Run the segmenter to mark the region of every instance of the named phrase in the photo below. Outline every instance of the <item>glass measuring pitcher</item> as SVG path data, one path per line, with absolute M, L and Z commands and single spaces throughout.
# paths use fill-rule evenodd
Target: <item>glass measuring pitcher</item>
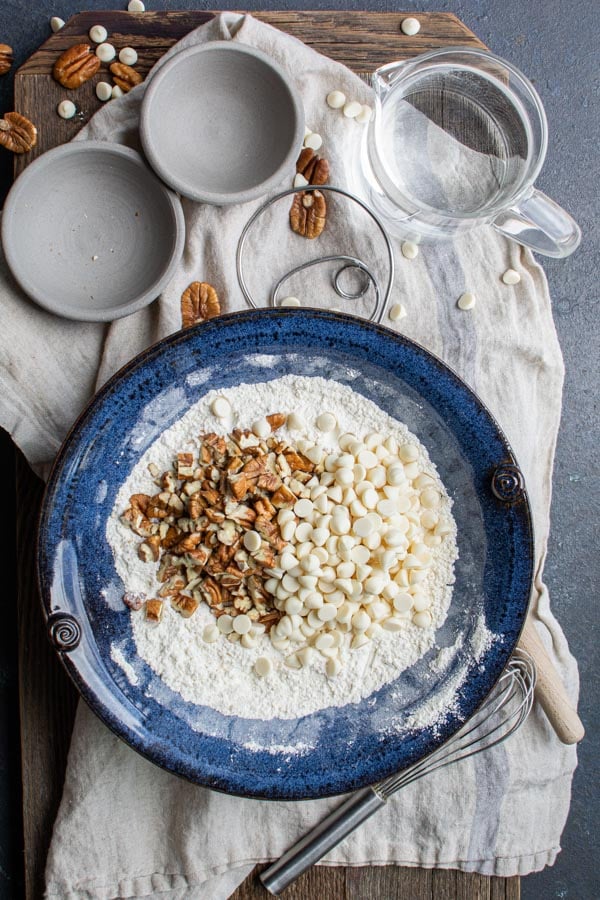
M 405 62 L 390 63 L 377 70 L 371 78 L 376 95 L 374 116 L 365 132 L 356 169 L 354 189 L 378 213 L 391 234 L 423 242 L 448 238 L 482 224 L 489 224 L 505 235 L 544 255 L 561 258 L 575 251 L 582 234 L 574 220 L 557 204 L 533 186 L 544 160 L 547 146 L 547 122 L 541 100 L 530 82 L 514 66 L 486 51 L 459 47 L 432 51 Z

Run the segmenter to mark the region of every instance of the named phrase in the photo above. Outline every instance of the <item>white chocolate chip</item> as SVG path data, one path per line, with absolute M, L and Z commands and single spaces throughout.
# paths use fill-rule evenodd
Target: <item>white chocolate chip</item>
M 322 145 L 323 141 L 321 135 L 313 132 L 306 137 L 304 141 L 304 147 L 309 148 L 315 151 L 319 150 Z
M 337 657 L 328 658 L 325 664 L 325 668 L 326 674 L 328 678 L 333 678 L 340 672 L 342 665 L 340 661 Z
M 50 26 L 53 33 L 56 33 L 64 27 L 65 22 L 61 17 L 53 16 L 50 20 Z
M 402 303 L 396 303 L 392 305 L 389 311 L 389 316 L 390 320 L 394 321 L 398 321 L 408 315 L 406 309 Z
M 355 118 L 356 122 L 360 124 L 368 124 L 372 117 L 373 112 L 371 107 L 367 105 L 362 105 L 361 110 Z
M 413 615 L 412 620 L 415 625 L 420 628 L 426 628 L 430 626 L 432 621 L 430 613 L 426 610 L 417 612 Z
M 260 534 L 253 530 L 249 530 L 244 533 L 243 543 L 246 550 L 251 553 L 256 552 L 261 547 L 262 541 Z
M 212 643 L 216 641 L 219 637 L 220 633 L 219 629 L 216 624 L 207 624 L 203 630 L 202 635 L 203 640 L 208 643 Z
M 76 107 L 74 103 L 70 100 L 64 100 L 59 103 L 57 107 L 57 111 L 58 115 L 64 119 L 69 119 L 73 117 L 76 113 Z
M 112 99 L 117 99 L 123 96 L 123 91 L 118 85 L 114 85 L 112 88 Z
M 405 443 L 398 449 L 398 454 L 403 463 L 411 463 L 417 461 L 419 457 L 419 452 L 417 447 L 413 444 L 409 443 Z
M 345 117 L 350 118 L 355 118 L 361 113 L 362 109 L 362 105 L 357 101 L 350 101 L 345 104 L 343 108 L 343 113 Z
M 101 81 L 96 84 L 95 91 L 97 98 L 103 102 L 108 101 L 112 96 L 112 86 L 107 82 Z
M 222 634 L 231 634 L 233 631 L 233 617 L 228 614 L 224 614 L 217 619 L 217 626 L 219 630 Z
M 89 36 L 90 40 L 97 44 L 101 44 L 107 40 L 108 34 L 107 30 L 104 26 L 100 25 L 95 25 L 90 28 L 89 32 Z
M 284 298 L 280 301 L 280 307 L 300 307 L 301 305 L 300 301 L 298 298 L 291 296 Z
M 231 405 L 228 399 L 223 396 L 218 396 L 211 402 L 211 413 L 218 418 L 225 419 L 231 414 Z
M 406 258 L 410 260 L 416 258 L 419 252 L 419 246 L 413 242 L 409 241 L 402 242 L 401 249 L 402 255 Z
M 101 43 L 96 50 L 96 56 L 103 62 L 109 62 L 113 60 L 116 55 L 116 51 L 113 45 L 109 43 Z
M 317 417 L 316 424 L 319 430 L 326 433 L 333 431 L 337 424 L 336 416 L 329 412 L 324 412 Z
M 256 661 L 254 665 L 254 670 L 256 674 L 260 677 L 264 677 L 268 675 L 272 670 L 272 664 L 271 660 L 267 657 L 259 657 Z
M 258 437 L 262 439 L 266 439 L 271 433 L 271 427 L 265 416 L 253 422 L 251 428 L 252 432 Z
M 514 285 L 520 282 L 521 278 L 520 274 L 516 270 L 509 268 L 503 273 L 502 278 L 503 283 L 507 285 Z
M 311 500 L 307 498 L 302 498 L 297 500 L 294 506 L 294 513 L 300 518 L 308 518 L 312 514 L 313 510 L 313 504 Z
M 137 51 L 133 48 L 128 46 L 121 49 L 119 53 L 119 61 L 125 65 L 134 66 L 138 60 L 138 56 Z
M 302 173 L 296 173 L 293 184 L 294 188 L 304 187 L 309 184 L 309 182 Z
M 128 7 L 127 6 L 128 11 L 133 12 L 145 12 L 145 6 L 142 0 L 129 0 Z
M 306 423 L 302 416 L 295 412 L 289 414 L 287 421 L 287 425 L 288 429 L 296 431 L 303 431 L 306 427 Z
M 400 26 L 401 30 L 405 35 L 409 36 L 413 36 L 417 34 L 420 30 L 421 26 L 419 20 L 413 17 L 408 17 L 403 19 Z
M 457 307 L 464 311 L 470 310 L 474 307 L 476 303 L 476 299 L 474 294 L 470 292 L 464 292 L 459 298 L 457 302 Z
M 234 632 L 240 635 L 247 634 L 250 630 L 252 626 L 252 620 L 248 616 L 244 614 L 240 614 L 234 618 L 232 623 Z
M 333 109 L 340 109 L 345 105 L 346 101 L 346 96 L 342 91 L 338 90 L 333 90 L 326 96 L 326 101 L 329 107 Z

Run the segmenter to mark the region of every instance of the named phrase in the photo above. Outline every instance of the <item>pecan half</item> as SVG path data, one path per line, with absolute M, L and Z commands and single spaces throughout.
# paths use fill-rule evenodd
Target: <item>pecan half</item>
M 329 180 L 330 170 L 328 160 L 318 156 L 312 148 L 303 148 L 298 159 L 296 166 L 297 172 L 305 177 L 309 184 L 320 185 L 326 184 Z
M 6 112 L 0 122 L 0 145 L 17 154 L 21 154 L 27 152 L 33 148 L 37 141 L 37 128 L 26 117 L 16 112 Z
M 130 66 L 119 62 L 113 62 L 110 66 L 110 71 L 113 77 L 115 83 L 125 94 L 143 81 L 142 75 Z
M 316 190 L 309 192 L 303 191 L 295 194 L 289 216 L 290 226 L 294 232 L 309 239 L 314 239 L 322 233 L 326 224 L 327 208 L 325 198 L 322 192 Z
M 182 327 L 186 328 L 219 315 L 221 311 L 219 298 L 215 290 L 210 284 L 196 281 L 190 284 L 181 296 L 181 305 Z
M 0 44 L 0 76 L 6 73 L 10 70 L 13 60 L 13 48 L 6 44 Z
M 77 44 L 64 51 L 55 62 L 52 72 L 54 79 L 65 88 L 74 89 L 79 87 L 95 75 L 100 67 L 101 61 L 92 50 L 91 46 L 87 44 Z

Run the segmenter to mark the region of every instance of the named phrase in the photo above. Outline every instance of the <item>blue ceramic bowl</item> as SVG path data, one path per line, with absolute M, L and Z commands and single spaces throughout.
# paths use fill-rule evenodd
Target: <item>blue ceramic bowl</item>
M 451 370 L 420 346 L 383 328 L 352 317 L 317 311 L 270 310 L 233 314 L 170 336 L 135 359 L 102 388 L 75 425 L 60 451 L 47 487 L 39 532 L 39 581 L 48 630 L 64 664 L 85 700 L 112 730 L 150 760 L 179 775 L 212 788 L 248 797 L 297 799 L 339 794 L 374 782 L 430 754 L 472 715 L 496 682 L 517 642 L 526 613 L 532 580 L 533 543 L 530 511 L 517 464 L 504 436 L 480 401 Z M 121 601 L 123 586 L 116 573 L 104 530 L 121 484 L 150 444 L 208 390 L 273 379 L 288 373 L 322 376 L 349 385 L 409 427 L 424 443 L 455 503 L 459 550 L 453 599 L 445 625 L 437 633 L 438 645 L 409 670 L 361 702 L 322 710 L 295 720 L 254 720 L 230 716 L 182 700 L 136 654 L 128 613 Z M 442 692 L 449 693 L 447 715 L 429 727 L 409 728 L 405 722 Z M 477 661 L 477 624 L 482 618 L 496 638 Z M 131 681 L 110 657 L 115 642 L 136 673 Z M 442 646 L 452 646 L 460 634 L 463 643 L 442 667 L 431 665 Z M 460 669 L 469 671 L 465 680 L 456 677 Z M 305 749 L 290 755 L 289 746 Z

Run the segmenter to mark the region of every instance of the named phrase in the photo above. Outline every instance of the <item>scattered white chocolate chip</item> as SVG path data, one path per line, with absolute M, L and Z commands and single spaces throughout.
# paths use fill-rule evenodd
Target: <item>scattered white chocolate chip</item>
M 244 533 L 243 543 L 246 550 L 251 553 L 256 552 L 261 547 L 262 541 L 260 534 L 253 530 L 249 530 Z
M 419 251 L 418 245 L 413 242 L 409 241 L 402 242 L 401 249 L 402 255 L 406 258 L 412 260 L 418 255 Z
M 417 612 L 413 615 L 412 620 L 414 624 L 418 627 L 422 628 L 426 628 L 430 626 L 432 621 L 430 613 L 426 610 Z
M 218 418 L 227 418 L 231 412 L 231 405 L 228 399 L 223 396 L 218 396 L 211 402 L 211 412 Z
M 74 103 L 70 100 L 64 100 L 58 103 L 57 110 L 58 115 L 64 119 L 69 119 L 73 117 L 76 113 L 76 107 Z
M 340 672 L 341 668 L 341 663 L 339 659 L 335 657 L 330 657 L 332 658 L 328 658 L 325 664 L 325 668 L 327 677 L 332 678 L 336 676 Z
M 406 309 L 402 303 L 396 303 L 392 305 L 389 311 L 389 316 L 390 320 L 394 321 L 398 321 L 408 315 Z
M 96 50 L 96 56 L 103 62 L 109 62 L 113 60 L 116 55 L 116 51 L 113 45 L 109 43 L 101 43 Z
M 301 431 L 305 430 L 306 426 L 305 420 L 296 412 L 292 412 L 288 417 L 287 422 L 287 426 L 290 430 Z
M 334 430 L 337 424 L 336 416 L 329 412 L 324 412 L 317 417 L 316 424 L 319 430 L 326 433 Z
M 367 105 L 362 105 L 361 110 L 355 118 L 356 121 L 361 124 L 365 124 L 369 123 L 372 117 L 373 112 L 371 107 Z
M 401 30 L 405 35 L 409 36 L 413 36 L 417 34 L 420 30 L 421 26 L 419 20 L 413 17 L 408 17 L 403 19 L 400 26 Z
M 309 182 L 302 173 L 296 173 L 293 184 L 294 188 L 303 187 L 309 184 Z
M 56 33 L 64 27 L 65 22 L 61 17 L 53 16 L 50 20 L 50 26 L 53 33 Z
M 100 81 L 96 84 L 95 91 L 97 98 L 103 102 L 108 101 L 112 96 L 112 86 L 107 82 Z
M 133 66 L 137 63 L 138 59 L 138 55 L 135 49 L 128 46 L 121 49 L 119 53 L 119 61 L 126 65 Z
M 503 273 L 502 278 L 503 283 L 507 285 L 514 285 L 520 282 L 521 278 L 520 274 L 516 270 L 509 268 Z
M 304 148 L 309 148 L 316 151 L 322 146 L 323 141 L 321 135 L 317 133 L 312 132 L 305 138 L 304 143 Z
M 460 309 L 465 311 L 470 310 L 474 307 L 476 303 L 476 299 L 474 294 L 470 292 L 464 292 L 459 298 L 457 302 L 457 307 Z
M 283 298 L 280 302 L 280 307 L 300 307 L 301 303 L 299 299 L 290 295 L 289 297 Z
M 222 634 L 231 634 L 233 631 L 233 617 L 228 614 L 224 614 L 217 619 L 217 626 L 219 630 Z
M 350 118 L 355 118 L 361 113 L 362 109 L 362 105 L 357 101 L 348 101 L 343 107 L 343 113 L 345 117 Z
M 122 97 L 124 92 L 122 90 L 118 85 L 114 85 L 112 88 L 111 95 L 112 93 L 112 99 L 116 99 Z
M 89 32 L 89 36 L 90 40 L 97 44 L 101 44 L 107 40 L 108 34 L 107 30 L 104 26 L 100 25 L 95 25 L 90 28 Z
M 127 6 L 128 11 L 133 12 L 145 12 L 145 6 L 142 0 L 129 0 L 128 7 Z
M 304 138 L 305 138 L 312 133 L 312 129 L 309 127 L 305 125 L 304 134 Z
M 326 96 L 326 101 L 329 107 L 333 109 L 340 109 L 345 105 L 346 101 L 346 96 L 342 91 L 338 90 L 333 90 Z
M 202 636 L 204 641 L 208 643 L 212 643 L 216 641 L 219 637 L 220 633 L 219 629 L 216 624 L 207 624 L 203 630 Z
M 272 670 L 272 664 L 271 660 L 267 657 L 259 657 L 256 661 L 254 665 L 254 670 L 257 675 L 261 677 L 267 676 Z M 286 663 L 295 667 L 297 667 L 290 662 Z M 298 662 L 297 657 L 295 662 Z

